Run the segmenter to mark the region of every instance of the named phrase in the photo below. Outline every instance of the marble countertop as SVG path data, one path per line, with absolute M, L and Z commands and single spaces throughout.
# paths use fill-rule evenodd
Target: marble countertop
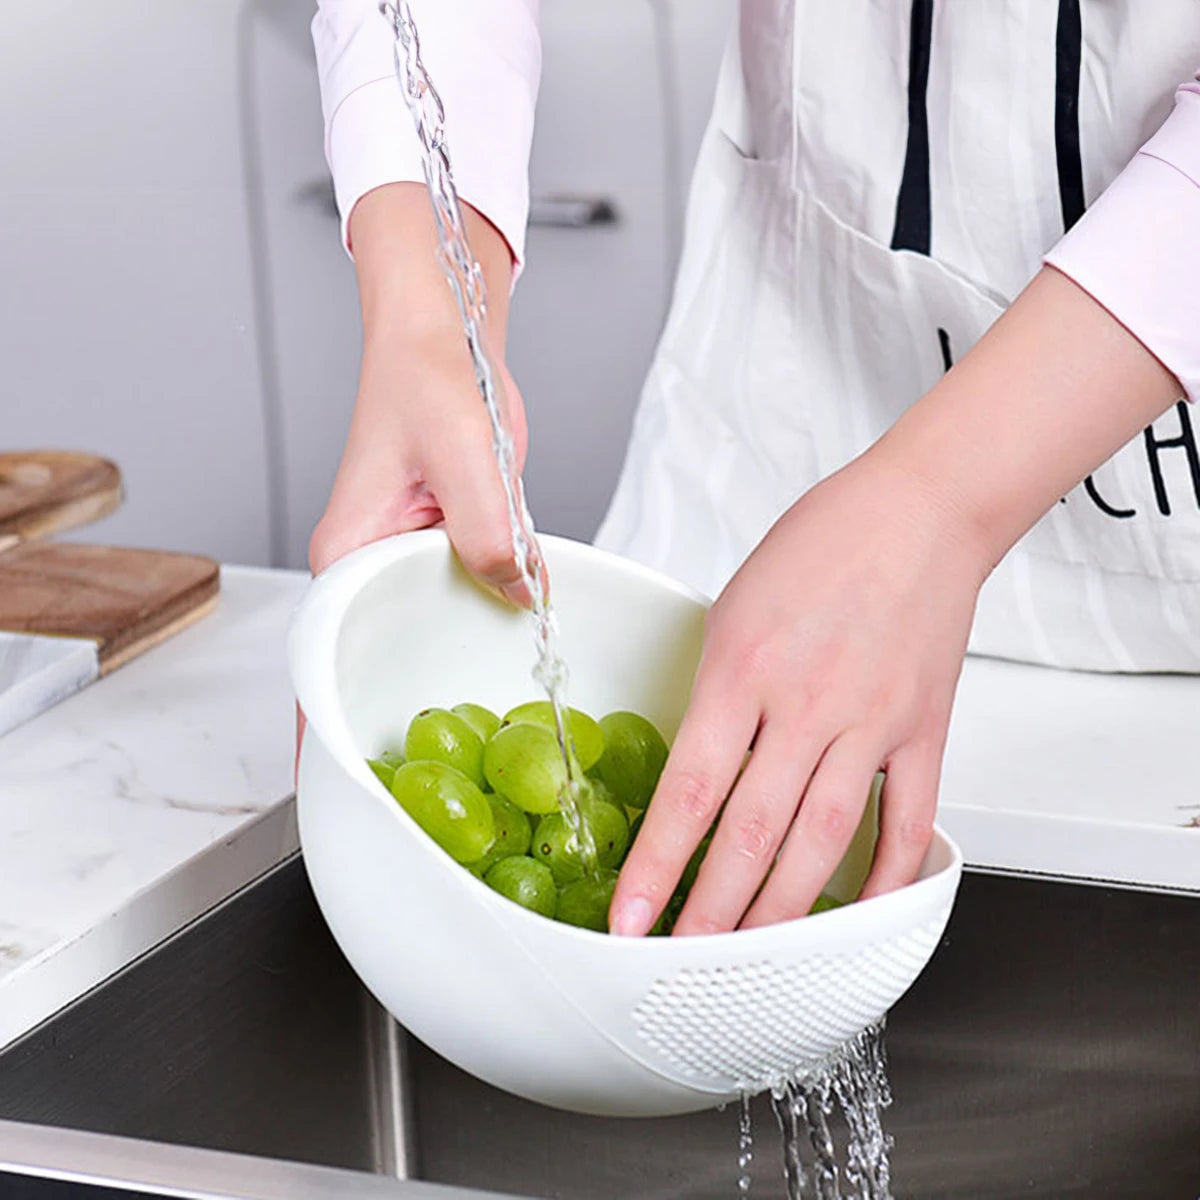
M 0 738 L 0 1047 L 11 1041 L 285 857 L 297 846 L 292 798 L 293 704 L 286 668 L 284 634 L 289 615 L 307 585 L 307 574 L 226 567 L 216 610 L 187 630 Z
M 2 1047 L 281 860 L 297 846 L 292 798 L 293 709 L 283 644 L 287 621 L 308 580 L 302 573 L 225 568 L 218 610 L 196 625 L 0 739 L 0 1043 Z M 1200 677 L 1098 677 L 975 659 L 966 663 L 947 751 L 939 820 L 976 866 L 1200 893 L 1200 787 L 1196 783 L 1195 751 L 1200 745 Z

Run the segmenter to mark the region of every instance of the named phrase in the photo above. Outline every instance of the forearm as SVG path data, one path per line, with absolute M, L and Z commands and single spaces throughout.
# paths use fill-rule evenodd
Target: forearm
M 364 375 L 373 367 L 379 355 L 419 354 L 440 359 L 450 353 L 465 364 L 465 338 L 454 298 L 438 258 L 435 226 L 428 194 L 423 184 L 397 182 L 371 191 L 356 204 L 350 218 L 364 329 Z M 483 271 L 488 303 L 488 335 L 493 353 L 503 357 L 513 260 L 506 241 L 489 221 L 467 205 L 463 209 L 470 246 Z
M 1076 284 L 1052 268 L 1044 268 L 979 343 L 869 451 L 883 471 L 899 477 L 923 500 L 949 517 L 946 528 L 959 531 L 986 574 L 1024 533 L 1067 492 L 1182 396 L 1181 384 L 1131 333 Z

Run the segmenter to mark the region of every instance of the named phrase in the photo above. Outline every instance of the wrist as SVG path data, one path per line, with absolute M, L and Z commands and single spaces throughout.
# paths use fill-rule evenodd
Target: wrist
M 352 210 L 349 225 L 354 251 L 365 338 L 434 349 L 465 338 L 456 302 L 439 259 L 434 221 L 425 185 L 410 183 L 387 184 L 365 195 Z M 493 225 L 468 205 L 462 207 L 470 248 L 482 270 L 487 299 L 488 336 L 494 345 L 503 346 L 514 261 L 507 243 Z
M 871 474 L 873 489 L 887 496 L 888 509 L 904 514 L 906 522 L 914 527 L 913 544 L 933 548 L 941 561 L 957 560 L 960 575 L 978 590 L 1005 550 L 966 480 L 961 479 L 956 471 L 947 469 L 941 452 L 946 446 L 924 429 L 907 427 L 900 421 L 859 459 Z
M 1118 322 L 1079 287 L 1054 270 L 1044 269 L 970 352 L 902 416 L 876 446 L 881 457 L 907 474 L 932 506 L 950 517 L 950 524 L 987 572 L 1060 498 L 1177 400 L 1181 390 L 1177 380 Z
M 419 373 L 447 376 L 460 375 L 470 370 L 470 357 L 463 327 L 451 302 L 452 311 L 448 319 L 440 319 L 438 313 L 424 310 L 423 306 L 410 304 L 378 312 L 372 320 L 363 322 L 363 377 L 383 375 L 393 384 L 397 376 Z

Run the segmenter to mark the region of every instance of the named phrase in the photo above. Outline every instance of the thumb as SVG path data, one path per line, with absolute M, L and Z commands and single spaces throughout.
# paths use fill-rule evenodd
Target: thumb
M 429 482 L 438 499 L 448 536 L 464 567 L 483 584 L 516 606 L 528 608 L 532 605 L 532 596 L 524 578 L 514 542 L 509 505 L 489 437 L 481 434 L 455 444 L 444 443 L 429 466 Z M 519 509 L 521 505 L 519 479 L 513 483 Z

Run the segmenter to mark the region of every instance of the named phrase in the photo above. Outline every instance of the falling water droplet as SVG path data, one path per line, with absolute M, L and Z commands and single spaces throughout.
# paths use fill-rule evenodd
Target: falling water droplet
M 739 1176 L 737 1185 L 740 1197 L 747 1195 L 751 1187 L 751 1166 L 753 1158 L 753 1134 L 752 1129 L 751 1098 L 748 1092 L 743 1091 L 741 1095 L 739 1117 L 738 1164 Z

